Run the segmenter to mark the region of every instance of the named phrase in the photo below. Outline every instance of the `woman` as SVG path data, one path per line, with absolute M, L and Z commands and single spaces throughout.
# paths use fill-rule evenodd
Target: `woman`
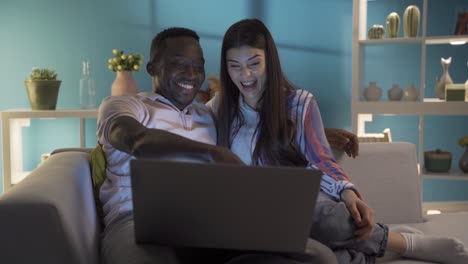
M 387 225 L 374 223 L 373 212 L 362 199 L 358 191 L 335 161 L 325 137 L 320 112 L 315 99 L 311 93 L 297 88 L 287 80 L 282 71 L 276 46 L 270 32 L 259 19 L 246 19 L 233 24 L 226 32 L 222 43 L 220 72 L 221 90 L 212 103 L 218 122 L 218 143 L 229 148 L 247 164 L 260 165 L 298 166 L 319 169 L 323 171 L 321 190 L 316 207 L 314 228 L 311 237 L 320 241 L 333 249 L 340 263 L 372 263 L 376 258 L 384 255 L 387 250 L 409 258 L 447 263 L 468 263 L 468 253 L 463 244 L 457 239 L 426 236 L 419 231 L 408 227 L 398 227 L 389 232 Z

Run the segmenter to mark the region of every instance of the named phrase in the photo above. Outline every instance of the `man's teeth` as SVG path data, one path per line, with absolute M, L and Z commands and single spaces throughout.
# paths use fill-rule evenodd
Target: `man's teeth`
M 193 89 L 194 87 L 195 86 L 191 84 L 187 84 L 176 82 L 177 85 L 183 87 L 185 89 Z
M 249 81 L 251 82 L 242 82 L 241 81 L 242 85 L 246 86 L 250 86 L 254 84 L 254 81 Z

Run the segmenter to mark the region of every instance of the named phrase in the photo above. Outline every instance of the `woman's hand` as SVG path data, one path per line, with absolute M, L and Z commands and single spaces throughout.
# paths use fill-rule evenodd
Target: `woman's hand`
M 353 190 L 349 189 L 346 189 L 341 192 L 341 198 L 347 207 L 354 221 L 358 228 L 354 234 L 357 240 L 366 240 L 370 239 L 374 226 L 374 213 L 373 209 L 368 206 L 363 200 L 359 198 Z

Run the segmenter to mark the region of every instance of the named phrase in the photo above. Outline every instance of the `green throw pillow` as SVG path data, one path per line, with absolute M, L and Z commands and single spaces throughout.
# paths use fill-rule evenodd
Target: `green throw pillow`
M 106 165 L 107 167 L 106 157 L 101 145 L 99 143 L 92 151 L 89 158 L 91 173 L 92 174 L 93 188 L 95 203 L 98 215 L 102 225 L 104 216 L 103 208 L 99 198 L 99 191 L 101 186 L 106 178 Z

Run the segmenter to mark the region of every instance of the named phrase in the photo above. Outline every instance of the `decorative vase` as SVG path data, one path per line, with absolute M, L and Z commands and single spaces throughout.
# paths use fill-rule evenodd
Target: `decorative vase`
M 465 146 L 465 150 L 461 157 L 459 161 L 459 167 L 464 173 L 468 173 L 468 146 Z
M 465 83 L 465 101 L 468 101 L 468 78 Z
M 26 88 L 29 100 L 32 110 L 55 110 L 58 96 L 59 89 L 61 82 L 60 80 L 31 80 L 29 79 L 24 81 Z
M 402 99 L 403 95 L 403 90 L 397 85 L 399 84 L 393 84 L 391 89 L 389 89 L 387 94 L 389 99 L 392 101 L 400 101 Z
M 376 82 L 370 82 L 370 85 L 366 88 L 364 90 L 363 94 L 366 100 L 369 101 L 379 101 L 382 95 L 382 89 L 376 85 Z
M 387 34 L 389 38 L 397 38 L 398 36 L 399 29 L 400 23 L 400 19 L 399 15 L 395 12 L 391 12 L 387 17 L 386 22 Z
M 445 88 L 447 84 L 453 84 L 453 82 L 451 78 L 448 70 L 451 63 L 452 58 L 450 57 L 447 59 L 441 58 L 441 63 L 443 71 L 443 73 L 441 77 L 437 80 L 435 91 L 435 95 L 440 99 L 445 99 Z
M 434 150 L 436 151 L 428 151 L 424 152 L 424 166 L 428 171 L 435 172 L 447 172 L 450 170 L 451 166 L 452 157 L 452 153 L 447 151 L 442 151 L 439 149 Z
M 412 82 L 403 93 L 403 100 L 406 101 L 414 101 L 418 100 L 418 91 L 415 86 L 414 86 Z
M 383 38 L 385 34 L 385 30 L 383 26 L 382 25 L 374 24 L 368 31 L 368 38 L 371 39 L 379 39 Z
M 420 20 L 420 11 L 418 7 L 414 5 L 409 5 L 406 9 L 403 16 L 404 32 L 404 37 L 417 37 L 418 35 Z
M 116 77 L 111 87 L 111 94 L 112 96 L 119 95 L 129 94 L 133 95 L 138 93 L 138 86 L 136 81 L 135 80 L 131 71 L 117 71 Z
M 468 34 L 468 12 L 459 12 L 457 16 L 456 28 L 455 29 L 454 35 L 464 35 Z

